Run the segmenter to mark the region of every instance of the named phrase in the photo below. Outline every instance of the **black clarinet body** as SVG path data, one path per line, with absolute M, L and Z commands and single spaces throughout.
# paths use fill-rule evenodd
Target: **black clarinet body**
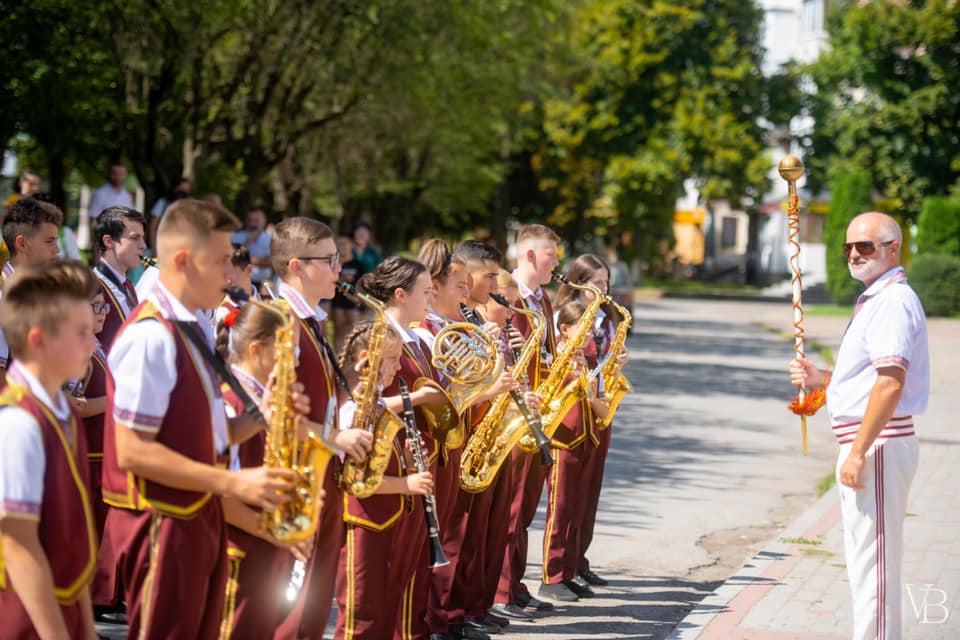
M 550 440 L 543 431 L 539 413 L 531 410 L 525 401 L 523 391 L 516 389 L 511 389 L 510 393 L 528 425 L 540 453 L 541 463 L 548 466 L 554 463 L 550 450 Z M 518 372 L 518 380 L 525 391 L 529 389 L 526 372 Z M 513 329 L 511 319 L 507 317 L 505 326 L 508 345 L 510 339 L 510 335 Z M 514 363 L 520 358 L 520 348 L 512 348 Z M 494 298 L 495 301 L 502 304 L 499 299 Z
M 420 441 L 420 432 L 416 424 L 415 417 L 408 387 L 401 378 L 397 378 L 398 384 L 400 388 L 403 405 L 403 416 L 407 434 L 407 439 L 410 444 L 413 459 L 418 472 L 422 473 L 429 471 Z M 436 509 L 436 499 L 432 493 L 422 496 L 430 547 L 431 568 L 449 566 L 449 561 L 444 554 L 439 536 L 439 527 Z

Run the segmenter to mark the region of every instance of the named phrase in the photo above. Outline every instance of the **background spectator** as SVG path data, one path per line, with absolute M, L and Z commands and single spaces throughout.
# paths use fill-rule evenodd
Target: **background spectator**
M 95 190 L 92 194 L 88 210 L 89 219 L 93 220 L 106 208 L 114 206 L 122 206 L 132 208 L 134 204 L 131 194 L 124 187 L 124 183 L 127 177 L 127 167 L 122 163 L 117 162 L 110 165 L 106 183 Z
M 271 267 L 270 250 L 271 236 L 266 230 L 266 214 L 262 209 L 256 208 L 249 211 L 246 215 L 246 228 L 233 234 L 231 240 L 234 245 L 241 245 L 249 249 L 253 268 L 251 276 L 253 283 L 258 290 L 264 282 L 273 281 L 273 272 Z
M 169 197 L 160 197 L 154 204 L 150 212 L 150 221 L 147 241 L 148 245 L 155 254 L 155 246 L 154 242 L 156 229 L 163 214 L 170 205 L 177 200 L 190 197 L 192 193 L 193 186 L 189 178 L 181 177 L 177 182 L 172 193 Z
M 331 314 L 334 325 L 335 348 L 339 354 L 343 344 L 344 340 L 356 323 L 360 321 L 361 305 L 356 304 L 341 294 L 338 289 L 331 303 Z M 365 273 L 363 263 L 356 259 L 352 258 L 341 264 L 340 280 L 356 286 L 359 279 Z M 344 258 L 352 256 L 354 243 L 351 236 L 344 233 L 338 237 L 336 243 L 339 254 Z
M 353 237 L 354 247 L 352 251 L 353 257 L 361 262 L 365 273 L 371 273 L 383 259 L 381 253 L 371 245 L 371 228 L 368 222 L 360 221 L 354 224 L 353 231 Z

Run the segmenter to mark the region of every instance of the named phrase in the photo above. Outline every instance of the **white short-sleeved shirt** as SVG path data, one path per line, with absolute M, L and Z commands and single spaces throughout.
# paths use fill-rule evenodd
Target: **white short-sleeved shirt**
M 906 375 L 904 388 L 894 416 L 919 415 L 926 409 L 929 393 L 929 361 L 925 315 L 920 300 L 908 284 L 902 267 L 896 267 L 886 273 L 869 287 L 859 298 L 853 315 L 843 337 L 827 392 L 827 404 L 831 419 L 834 424 L 860 421 L 864 417 L 872 388 L 877 380 L 877 368 L 895 366 L 905 369 Z
M 420 338 L 421 338 L 428 348 L 432 351 L 436 336 L 428 329 L 418 326 L 411 329 Z M 429 311 L 427 317 L 428 321 L 435 326 L 443 328 L 452 322 L 452 321 L 433 311 Z
M 147 299 L 158 281 L 160 272 L 157 267 L 147 266 L 135 284 L 135 289 L 139 300 Z
M 176 358 L 176 345 L 173 335 L 158 320 L 146 319 L 127 326 L 117 337 L 110 351 L 109 364 L 116 383 L 114 402 L 114 417 L 118 424 L 142 432 L 157 433 L 167 412 L 171 393 L 177 381 Z M 225 406 L 221 395 L 219 377 L 206 366 L 199 366 L 199 373 L 205 392 L 209 398 L 214 441 L 217 452 L 225 452 L 229 443 Z M 148 297 L 166 320 L 197 322 L 212 349 L 212 329 L 203 311 L 191 312 L 162 285 L 159 281 Z M 191 342 L 186 344 L 196 363 L 206 362 Z
M 263 385 L 251 375 L 245 371 L 235 366 L 231 366 L 231 370 L 243 388 L 258 405 L 262 402 L 265 393 L 265 389 Z M 239 455 L 239 444 L 234 444 L 230 446 L 230 467 L 232 471 L 241 471 L 241 466 Z M 225 403 L 225 409 L 228 418 L 236 418 L 237 414 L 232 405 Z
M 280 297 L 288 302 L 298 318 L 305 319 L 312 317 L 319 322 L 322 328 L 327 319 L 327 314 L 319 305 L 313 308 L 305 300 L 301 294 L 291 286 L 281 281 L 278 292 Z
M 251 257 L 256 258 L 267 258 L 271 257 L 271 236 L 269 232 L 262 230 L 248 246 Z M 262 282 L 271 280 L 273 276 L 273 272 L 270 267 L 266 267 L 254 265 L 252 272 L 252 279 L 258 282 Z M 231 241 L 234 244 L 246 245 L 248 239 L 252 232 L 248 230 L 241 230 L 232 234 Z
M 0 520 L 6 517 L 38 519 L 44 495 L 45 453 L 40 427 L 35 418 L 26 411 L 18 407 L 11 406 L 0 408 Z M 64 423 L 70 419 L 70 411 L 66 396 L 58 391 L 56 402 L 52 402 L 46 391 L 35 377 L 18 363 L 14 363 L 7 374 L 10 381 L 26 386 L 35 397 L 49 409 L 56 419 Z M 69 439 L 71 435 L 68 429 L 64 435 Z

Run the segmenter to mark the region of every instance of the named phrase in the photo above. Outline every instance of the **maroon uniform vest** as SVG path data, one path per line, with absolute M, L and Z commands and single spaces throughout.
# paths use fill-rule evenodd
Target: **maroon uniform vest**
M 563 419 L 551 439 L 553 444 L 564 449 L 572 449 L 584 442 L 589 437 L 596 445 L 597 441 L 594 426 L 594 416 L 588 399 L 583 399 L 576 403 Z M 575 380 L 575 376 L 568 376 L 565 384 Z M 592 367 L 591 363 L 588 357 L 588 366 Z
M 107 364 L 95 351 L 91 357 L 89 370 L 84 385 L 84 396 L 92 398 L 107 396 L 107 382 L 110 375 Z M 103 430 L 105 413 L 83 418 L 83 434 L 86 440 L 88 456 L 89 460 L 101 460 L 103 456 Z
M 120 301 L 109 286 L 98 275 L 96 276 L 99 287 L 110 307 L 101 332 L 96 335 L 106 351 L 108 351 L 121 327 L 126 320 Z
M 28 412 L 37 422 L 42 437 L 45 459 L 43 502 L 40 509 L 38 535 L 52 572 L 56 597 L 61 605 L 73 604 L 92 580 L 96 569 L 96 537 L 92 507 L 89 496 L 89 480 L 86 459 L 86 445 L 79 428 L 79 420 L 72 409 L 68 424 L 61 424 L 48 409 L 24 387 L 17 384 L 10 384 L 0 396 L 0 406 L 16 406 Z M 15 625 L 23 604 L 5 595 L 0 606 L 0 626 Z M 0 548 L 0 592 L 9 589 L 8 580 Z
M 167 411 L 156 434 L 157 441 L 185 456 L 201 463 L 213 465 L 217 459 L 212 429 L 210 410 L 211 399 L 204 389 L 199 370 L 205 363 L 195 361 L 187 345 L 187 339 L 173 323 L 163 317 L 151 301 L 146 301 L 138 306 L 124 324 L 118 335 L 134 322 L 156 319 L 171 333 L 176 346 L 176 361 L 177 380 L 171 393 Z M 104 424 L 104 448 L 103 491 L 104 501 L 116 507 L 141 511 L 151 509 L 174 517 L 192 518 L 210 498 L 211 494 L 171 488 L 122 470 L 117 463 L 115 437 L 116 429 L 128 427 L 117 425 L 114 414 L 115 386 L 111 377 L 107 381 L 107 401 Z
M 377 494 L 361 499 L 344 492 L 344 521 L 374 531 L 383 531 L 397 522 L 403 513 L 405 501 L 403 495 L 397 494 Z M 401 430 L 396 436 L 390 458 L 383 477 L 403 477 L 401 461 L 402 449 L 405 440 L 405 433 Z M 351 425 L 343 425 L 345 429 Z
M 306 319 L 300 319 L 300 340 L 299 363 L 296 370 L 297 380 L 303 384 L 306 392 L 310 399 L 310 408 L 309 419 L 322 425 L 326 419 L 328 403 L 332 402 L 337 403 L 335 374 L 331 363 L 329 363 L 323 348 Z M 334 425 L 338 424 L 335 409 L 334 414 Z
M 430 350 L 420 337 L 413 334 L 420 346 L 421 356 L 416 355 L 409 345 L 404 343 L 400 360 L 400 368 L 393 383 L 381 393 L 384 397 L 401 395 L 398 380 L 402 378 L 412 393 L 415 382 L 418 378 L 425 377 L 438 382 L 441 378 L 430 361 Z M 422 439 L 426 447 L 425 452 L 428 456 L 431 465 L 437 460 L 438 450 L 432 437 L 426 430 L 427 421 L 420 408 L 415 406 L 414 412 L 417 425 L 421 432 Z

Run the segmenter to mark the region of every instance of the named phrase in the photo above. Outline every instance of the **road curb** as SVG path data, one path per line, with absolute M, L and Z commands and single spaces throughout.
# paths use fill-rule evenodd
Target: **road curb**
M 743 612 L 730 604 L 747 589 L 759 585 L 771 586 L 776 583 L 764 574 L 777 574 L 777 565 L 797 555 L 799 545 L 778 540 L 803 538 L 818 523 L 829 517 L 832 510 L 838 507 L 839 500 L 836 488 L 832 488 L 763 549 L 748 560 L 739 571 L 699 603 L 674 629 L 665 640 L 694 640 L 700 637 L 710 624 L 722 614 L 731 613 L 742 619 L 749 611 L 749 607 Z

